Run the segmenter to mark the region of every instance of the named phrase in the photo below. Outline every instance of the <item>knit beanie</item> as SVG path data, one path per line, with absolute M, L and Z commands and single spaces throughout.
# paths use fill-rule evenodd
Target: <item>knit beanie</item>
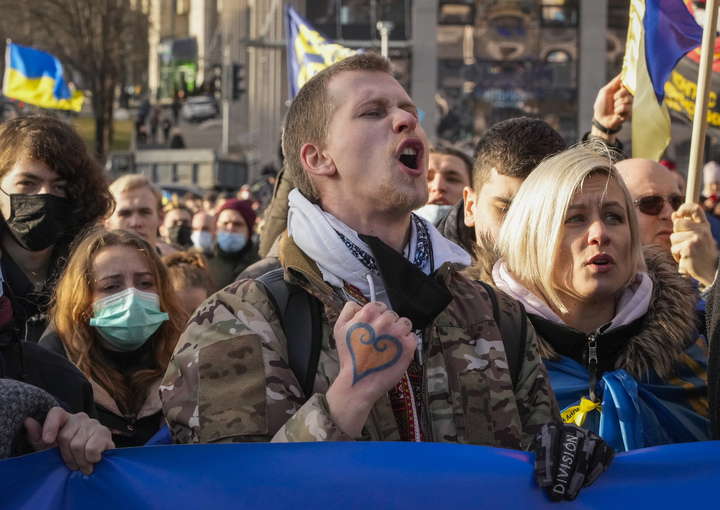
M 232 198 L 225 201 L 221 207 L 217 211 L 215 216 L 217 219 L 222 211 L 229 209 L 235 210 L 241 214 L 247 223 L 250 233 L 252 234 L 256 218 L 256 214 L 249 201 Z
M 0 431 L 0 460 L 7 458 L 34 452 L 27 440 L 23 422 L 28 417 L 32 417 L 42 424 L 51 408 L 59 405 L 52 396 L 40 388 L 18 381 L 7 379 L 0 379 Z
M 704 191 L 709 190 L 710 183 L 716 182 L 720 182 L 720 164 L 714 161 L 711 161 L 704 165 L 703 170 L 703 181 Z

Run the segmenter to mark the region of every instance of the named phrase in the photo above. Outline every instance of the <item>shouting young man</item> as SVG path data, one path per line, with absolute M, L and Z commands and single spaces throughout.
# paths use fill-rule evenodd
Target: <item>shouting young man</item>
M 583 481 L 591 484 L 613 457 L 605 443 L 579 429 L 547 424 L 559 420 L 557 405 L 538 354 L 535 333 L 521 313 L 502 315 L 505 321 L 520 320 L 517 338 L 504 338 L 494 316 L 492 290 L 459 274 L 471 262 L 468 255 L 411 212 L 427 202 L 428 143 L 413 102 L 391 73 L 390 61 L 370 52 L 344 59 L 314 76 L 295 97 L 285 119 L 282 142 L 288 169 L 297 188 L 290 193 L 287 237 L 281 255 L 286 279 L 320 300 L 322 329 L 319 358 L 312 388 L 305 394 L 288 357 L 288 347 L 300 337 L 298 323 L 282 324 L 262 282 L 244 279 L 218 292 L 198 310 L 181 337 L 161 390 L 164 408 L 175 442 L 312 441 L 354 440 L 451 442 L 527 450 L 532 442 L 538 449 L 538 481 L 558 487 L 557 497 L 573 498 Z M 570 489 L 554 477 L 556 455 L 548 450 L 565 443 L 565 437 L 578 437 L 584 446 L 578 452 L 579 475 Z M 517 378 L 512 376 L 505 341 L 522 345 Z M 517 303 L 498 293 L 501 310 L 519 310 Z

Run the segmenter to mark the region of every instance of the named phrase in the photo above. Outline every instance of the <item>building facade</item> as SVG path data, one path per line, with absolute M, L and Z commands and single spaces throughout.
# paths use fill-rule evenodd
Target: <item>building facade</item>
M 161 98 L 172 91 L 172 83 L 178 84 L 178 69 L 188 69 L 189 63 L 181 61 L 182 40 L 196 38 L 195 87 L 207 83 L 213 66 L 223 66 L 223 81 L 229 82 L 228 70 L 240 63 L 246 92 L 237 100 L 230 100 L 229 152 L 242 155 L 249 163 L 251 180 L 267 164 L 279 165 L 280 129 L 288 98 L 284 5 L 289 2 L 322 34 L 350 48 L 380 49 L 379 21 L 391 22 L 389 53 L 401 81 L 424 113 L 423 125 L 432 140 L 440 138 L 469 146 L 492 124 L 511 117 L 529 115 L 545 119 L 571 143 L 589 130 L 594 100 L 598 90 L 621 70 L 628 20 L 629 0 L 423 0 L 290 0 L 151 0 L 159 17 L 156 52 L 158 82 L 154 89 Z M 629 136 L 629 128 L 621 134 Z

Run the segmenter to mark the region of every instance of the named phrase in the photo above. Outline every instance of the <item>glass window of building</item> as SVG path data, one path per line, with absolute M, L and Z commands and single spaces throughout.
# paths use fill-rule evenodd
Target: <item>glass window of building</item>
M 438 36 L 439 81 L 437 98 L 438 136 L 454 142 L 473 144 L 484 131 L 497 122 L 510 118 L 527 115 L 542 118 L 551 124 L 569 141 L 577 138 L 577 98 L 578 0 L 480 0 L 469 2 L 457 0 L 453 2 L 440 1 Z

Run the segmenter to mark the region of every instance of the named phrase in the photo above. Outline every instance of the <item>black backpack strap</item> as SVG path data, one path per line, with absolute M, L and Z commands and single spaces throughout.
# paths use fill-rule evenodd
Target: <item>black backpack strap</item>
M 527 316 L 524 306 L 519 301 L 515 300 L 519 308 L 508 305 L 505 300 L 499 300 L 496 292 L 494 288 L 486 283 L 478 281 L 485 289 L 490 297 L 493 308 L 493 317 L 500 331 L 505 350 L 512 382 L 513 389 L 516 389 L 524 359 L 526 339 L 527 335 Z M 501 311 L 506 314 L 506 320 L 501 320 L 502 316 Z
M 284 268 L 278 268 L 262 275 L 256 280 L 263 284 L 276 311 L 287 340 L 288 364 L 302 387 L 302 391 L 306 398 L 312 395 L 321 347 L 322 335 L 321 303 L 317 298 L 299 286 L 288 282 L 284 278 Z M 292 335 L 287 333 L 292 330 Z

